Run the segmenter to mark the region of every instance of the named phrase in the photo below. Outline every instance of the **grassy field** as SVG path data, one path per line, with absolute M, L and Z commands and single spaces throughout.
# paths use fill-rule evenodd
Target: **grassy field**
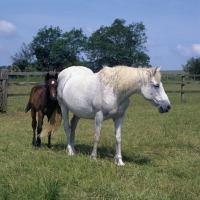
M 200 93 L 186 94 L 184 103 L 180 101 L 180 94 L 168 93 L 172 108 L 169 113 L 161 114 L 145 100 L 137 94 L 132 96 L 130 105 L 127 111 L 123 127 L 122 140 L 122 153 L 125 166 L 121 167 L 115 165 L 113 158 L 115 151 L 115 146 L 114 129 L 112 120 L 105 121 L 102 128 L 102 135 L 98 150 L 98 157 L 97 161 L 90 160 L 90 154 L 92 150 L 93 142 L 93 121 L 84 119 L 80 120 L 76 133 L 75 146 L 76 152 L 76 156 L 68 156 L 65 151 L 66 147 L 66 138 L 63 129 L 63 123 L 57 133 L 52 136 L 52 149 L 47 148 L 47 138 L 42 139 L 42 147 L 35 151 L 31 144 L 32 136 L 31 121 L 30 112 L 25 114 L 24 111 L 29 97 L 9 97 L 8 102 L 8 109 L 6 113 L 0 113 L 0 120 L 0 199 L 16 200 L 47 199 L 45 200 L 68 199 L 72 200 L 83 199 L 103 199 L 166 200 L 195 200 L 200 199 L 200 125 L 199 121 L 200 111 Z M 9 92 L 14 93 L 25 93 L 30 91 L 30 87 L 25 87 L 13 86 L 9 88 Z M 165 85 L 166 90 L 180 89 L 180 86 L 172 85 Z M 199 86 L 193 85 L 189 88 L 199 90 Z

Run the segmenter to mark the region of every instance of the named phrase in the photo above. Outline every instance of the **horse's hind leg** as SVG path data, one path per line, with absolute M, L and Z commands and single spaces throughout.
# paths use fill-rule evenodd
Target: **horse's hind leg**
M 36 111 L 33 109 L 31 109 L 32 124 L 33 134 L 32 145 L 36 146 L 36 138 L 35 133 L 37 124 L 36 117 Z
M 103 120 L 103 116 L 101 112 L 100 112 L 96 114 L 94 122 L 95 122 L 95 127 L 94 140 L 93 151 L 92 149 L 91 157 L 92 159 L 96 159 L 97 155 L 97 147 L 100 140 L 100 133 L 102 125 Z
M 68 155 L 74 155 L 74 152 L 72 146 L 71 148 L 70 139 L 70 133 L 69 118 L 69 111 L 65 106 L 61 105 L 61 108 L 62 116 L 64 120 L 64 128 L 66 135 L 67 139 L 67 143 L 68 143 L 66 151 L 68 152 Z
M 75 132 L 78 122 L 80 118 L 75 115 L 74 115 L 71 121 L 71 129 L 70 140 L 70 144 L 72 148 L 73 152 L 75 152 L 74 146 Z

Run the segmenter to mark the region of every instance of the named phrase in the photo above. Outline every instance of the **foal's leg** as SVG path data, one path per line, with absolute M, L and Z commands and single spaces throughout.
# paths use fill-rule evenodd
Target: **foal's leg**
M 41 144 L 41 140 L 39 136 L 42 130 L 44 115 L 39 109 L 38 114 L 38 119 L 37 134 L 37 138 L 36 142 L 37 146 L 40 146 Z
M 49 149 L 51 146 L 51 130 L 48 134 L 48 144 L 47 145 Z M 47 115 L 48 121 L 49 122 L 51 117 L 52 116 Z
M 66 135 L 67 139 L 67 143 L 68 143 L 66 151 L 68 152 L 68 155 L 74 155 L 74 152 L 72 147 L 70 143 L 70 133 L 69 118 L 69 111 L 66 107 L 62 105 L 61 108 L 62 116 L 64 120 L 64 128 Z
M 70 140 L 70 144 L 74 153 L 75 153 L 74 144 L 75 134 L 75 130 L 77 126 L 78 122 L 80 118 L 75 115 L 74 115 L 71 121 L 71 127 Z
M 92 149 L 91 157 L 92 159 L 96 159 L 97 155 L 97 149 L 98 143 L 100 140 L 100 133 L 102 125 L 103 120 L 103 116 L 101 112 L 100 112 L 96 114 L 94 122 L 95 123 L 95 127 L 94 140 L 93 151 Z
M 116 153 L 114 158 L 115 160 L 115 164 L 120 165 L 118 166 L 122 166 L 125 165 L 122 160 L 121 149 L 121 130 L 124 118 L 124 116 L 121 117 L 116 119 L 113 119 L 115 125 L 115 129 L 116 143 Z
M 31 111 L 32 123 L 33 134 L 32 145 L 36 146 L 36 139 L 35 136 L 36 138 L 35 133 L 37 124 L 36 117 L 36 112 L 32 107 Z

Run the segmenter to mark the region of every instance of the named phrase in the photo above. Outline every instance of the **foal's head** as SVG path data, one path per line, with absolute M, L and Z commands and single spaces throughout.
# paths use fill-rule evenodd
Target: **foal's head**
M 57 98 L 57 84 L 58 86 L 57 81 L 58 76 L 57 72 L 56 74 L 51 74 L 47 73 L 45 77 L 45 80 L 46 86 L 50 93 L 50 96 L 51 100 L 56 100 Z

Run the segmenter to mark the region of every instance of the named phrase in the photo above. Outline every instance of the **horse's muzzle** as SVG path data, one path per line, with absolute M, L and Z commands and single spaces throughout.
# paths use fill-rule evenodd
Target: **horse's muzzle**
M 50 96 L 51 100 L 57 100 L 57 95 L 55 94 L 51 94 Z
M 158 106 L 158 110 L 160 113 L 164 113 L 169 111 L 171 109 L 171 105 L 169 101 L 161 101 L 159 105 Z

